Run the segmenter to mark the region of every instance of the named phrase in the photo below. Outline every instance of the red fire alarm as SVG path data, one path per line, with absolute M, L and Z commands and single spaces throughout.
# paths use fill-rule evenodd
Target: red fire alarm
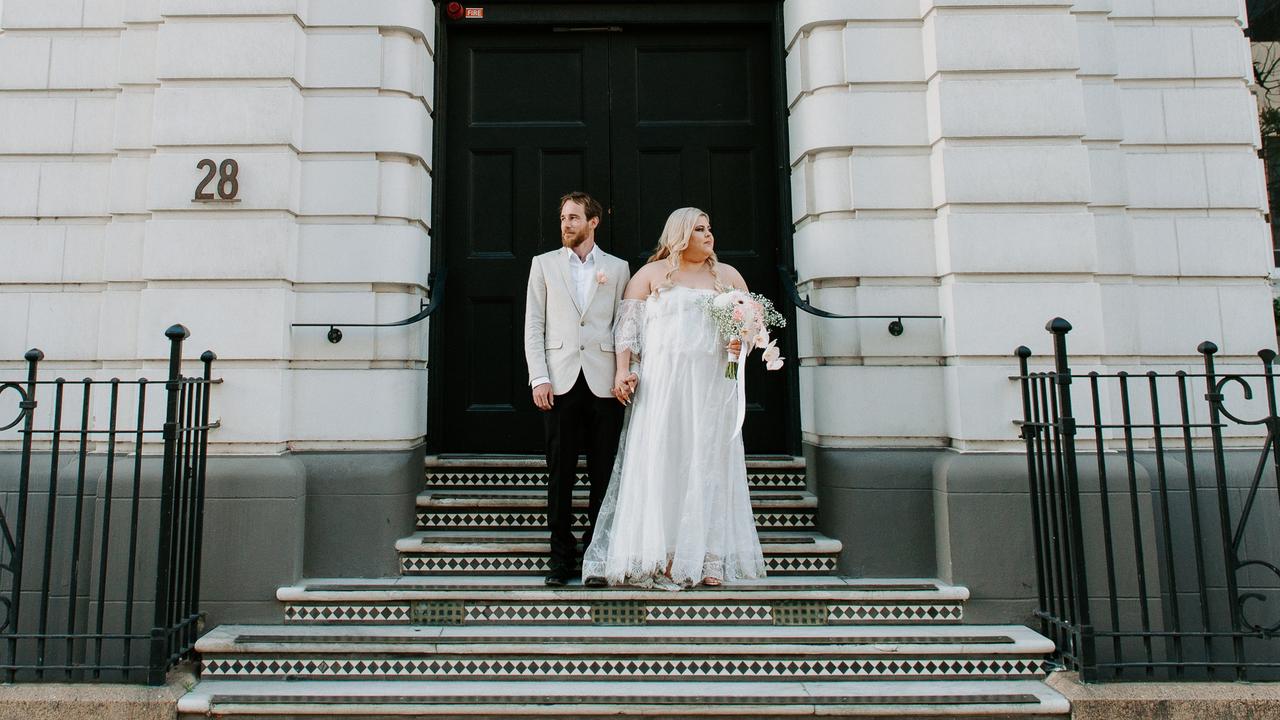
M 445 8 L 445 15 L 451 20 L 458 20 L 462 18 L 464 14 L 464 8 L 460 2 L 449 2 Z

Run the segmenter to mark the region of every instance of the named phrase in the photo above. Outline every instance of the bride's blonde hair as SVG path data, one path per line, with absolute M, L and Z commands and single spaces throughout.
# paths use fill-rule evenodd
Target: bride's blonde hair
M 674 273 L 679 270 L 681 256 L 688 247 L 691 235 L 699 217 L 705 217 L 709 220 L 709 214 L 695 207 L 684 207 L 673 211 L 667 219 L 659 239 L 658 245 L 653 255 L 649 258 L 648 262 L 666 261 L 668 265 L 664 283 L 657 287 L 656 292 L 675 286 L 673 278 Z M 704 262 L 713 275 L 714 286 L 717 292 L 724 292 L 730 289 L 721 282 L 715 253 L 713 252 Z

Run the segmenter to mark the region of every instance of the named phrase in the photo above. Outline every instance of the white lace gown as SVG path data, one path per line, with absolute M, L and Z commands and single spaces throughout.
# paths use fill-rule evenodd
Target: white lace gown
M 615 345 L 639 354 L 639 385 L 632 405 L 627 408 L 615 468 L 582 567 L 584 577 L 603 577 L 612 585 L 677 588 L 697 584 L 707 577 L 728 581 L 764 577 L 765 567 L 751 506 L 742 436 L 733 437 L 736 416 L 737 384 L 723 376 L 727 359 L 725 345 L 698 300 L 712 296 L 713 291 L 675 286 L 641 301 L 624 299 L 615 328 Z M 670 561 L 670 580 L 663 576 Z

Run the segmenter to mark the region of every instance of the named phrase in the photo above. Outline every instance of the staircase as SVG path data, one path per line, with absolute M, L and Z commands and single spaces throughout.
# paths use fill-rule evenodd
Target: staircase
M 767 580 L 677 592 L 635 589 L 547 588 L 541 583 L 547 556 L 544 465 L 533 458 L 429 458 L 424 492 L 417 499 L 417 532 L 397 542 L 402 574 L 400 578 L 312 580 L 278 590 L 285 623 L 267 626 L 222 625 L 201 638 L 202 681 L 179 702 L 179 717 L 298 718 L 340 717 L 585 718 L 626 715 L 672 718 L 707 716 L 768 718 L 810 715 L 857 717 L 1067 718 L 1066 700 L 1043 684 L 1051 643 L 1025 627 L 961 625 L 967 590 L 930 580 L 857 580 L 835 576 L 841 543 L 815 531 L 816 498 L 806 490 L 804 461 L 790 458 L 752 459 L 748 467 L 757 524 L 769 571 Z M 581 488 L 575 497 L 579 525 L 585 520 L 586 494 Z

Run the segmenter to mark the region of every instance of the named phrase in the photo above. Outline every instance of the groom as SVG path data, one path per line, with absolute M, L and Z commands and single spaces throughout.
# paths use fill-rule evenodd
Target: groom
M 545 584 L 563 587 L 573 576 L 577 557 L 572 502 L 579 451 L 585 448 L 590 486 L 587 527 L 582 546 L 588 546 L 614 464 L 624 409 L 611 393 L 616 372 L 612 324 L 630 274 L 627 262 L 604 252 L 596 245 L 594 235 L 601 220 L 602 206 L 588 194 L 573 191 L 560 199 L 561 248 L 534 257 L 528 283 L 524 343 L 534 404 L 544 413 L 546 456 L 549 474 L 547 519 L 550 531 L 550 559 Z M 588 587 L 604 586 L 604 578 L 586 578 Z

